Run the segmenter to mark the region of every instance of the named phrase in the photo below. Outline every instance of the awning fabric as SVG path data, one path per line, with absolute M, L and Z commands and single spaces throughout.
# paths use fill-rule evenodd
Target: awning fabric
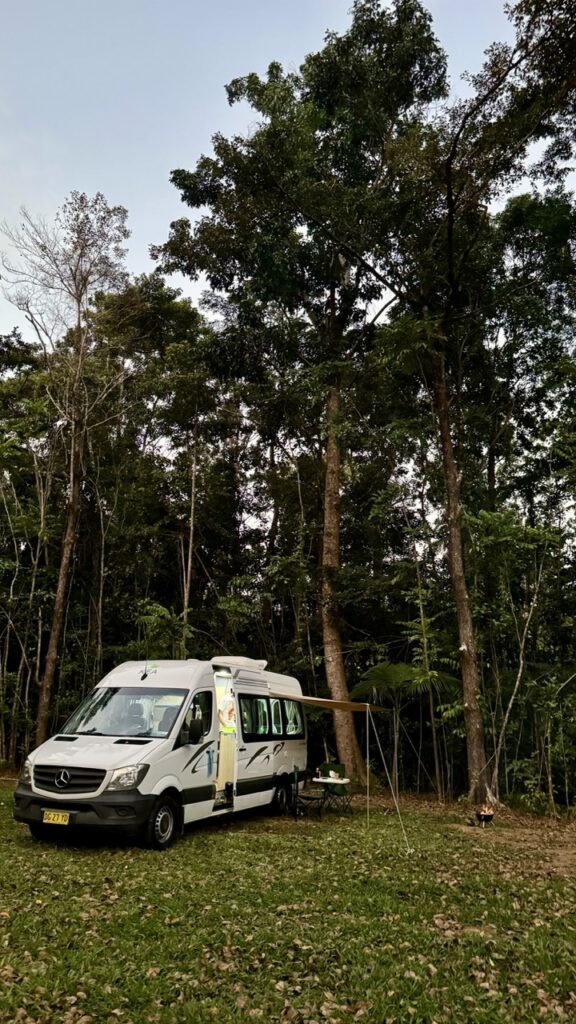
M 355 702 L 342 700 L 335 700 L 291 693 L 276 692 L 270 691 L 270 696 L 281 699 L 291 700 L 319 708 L 323 708 L 330 711 L 339 710 L 355 712 L 365 712 L 369 709 L 374 712 L 381 712 L 385 710 L 383 707 L 366 703 Z

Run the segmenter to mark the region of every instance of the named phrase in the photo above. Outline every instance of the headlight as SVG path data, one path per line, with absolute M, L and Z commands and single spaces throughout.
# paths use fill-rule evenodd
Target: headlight
M 32 764 L 29 758 L 27 758 L 22 769 L 19 779 L 19 782 L 25 784 L 30 785 L 32 781 Z
M 149 765 L 145 764 L 140 764 L 119 768 L 113 771 L 111 779 L 107 786 L 107 790 L 131 790 L 136 789 L 148 771 Z

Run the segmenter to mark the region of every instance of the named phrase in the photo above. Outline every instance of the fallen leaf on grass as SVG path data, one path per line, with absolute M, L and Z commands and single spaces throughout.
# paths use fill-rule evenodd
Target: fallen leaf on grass
M 465 926 L 461 929 L 465 933 L 477 934 L 484 938 L 494 937 L 497 933 L 497 929 L 495 925 L 489 923 L 477 926 L 473 925 Z

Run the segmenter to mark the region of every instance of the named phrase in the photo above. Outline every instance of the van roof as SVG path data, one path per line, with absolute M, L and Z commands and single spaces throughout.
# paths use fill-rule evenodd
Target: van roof
M 195 659 L 181 660 L 142 660 L 125 662 L 113 668 L 97 685 L 102 686 L 138 686 L 145 685 L 162 688 L 189 687 L 198 683 L 206 671 L 212 673 L 220 667 L 231 671 L 237 682 L 254 685 L 263 684 L 274 689 L 280 688 L 286 693 L 300 694 L 301 690 L 298 681 L 290 677 L 264 671 L 266 661 L 259 661 L 241 656 L 224 656 L 213 658 L 209 661 Z M 247 673 L 243 680 L 238 680 L 237 676 L 243 670 Z
M 98 685 L 105 685 L 138 686 L 143 683 L 156 687 L 189 687 L 193 681 L 199 667 L 207 664 L 196 660 L 142 660 L 125 662 L 115 667 L 102 679 Z

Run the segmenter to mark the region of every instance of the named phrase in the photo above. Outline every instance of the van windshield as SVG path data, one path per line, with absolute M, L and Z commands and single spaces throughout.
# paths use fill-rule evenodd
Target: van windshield
M 67 722 L 60 733 L 67 734 L 86 734 L 106 736 L 145 736 L 155 738 L 163 738 L 169 735 L 189 690 L 132 686 L 128 687 L 99 687 L 88 696 Z

